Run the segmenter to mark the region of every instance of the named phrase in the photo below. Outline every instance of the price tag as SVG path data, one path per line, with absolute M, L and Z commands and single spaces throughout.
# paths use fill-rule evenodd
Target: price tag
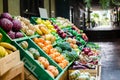
M 39 8 L 39 13 L 41 18 L 48 18 L 47 11 L 45 8 Z

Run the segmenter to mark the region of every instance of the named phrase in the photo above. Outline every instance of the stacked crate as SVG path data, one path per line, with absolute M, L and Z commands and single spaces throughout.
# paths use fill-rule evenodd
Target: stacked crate
M 16 51 L 0 59 L 0 80 L 24 80 L 24 66 L 23 62 L 20 61 L 20 55 L 19 51 Z

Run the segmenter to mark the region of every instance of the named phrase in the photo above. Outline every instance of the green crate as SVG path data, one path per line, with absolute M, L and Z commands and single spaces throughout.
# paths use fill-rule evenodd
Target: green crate
M 36 46 L 40 51 L 40 53 L 44 54 L 47 58 L 48 56 L 48 59 L 51 61 L 49 62 L 53 62 L 56 66 L 57 64 L 57 67 L 61 70 L 63 70 L 54 60 L 50 58 L 51 57 L 46 54 L 48 53 L 46 53 L 37 45 L 36 44 L 32 39 L 30 39 L 32 43 L 34 43 Z
M 27 37 L 32 38 L 39 37 L 40 35 L 36 33 L 36 34 L 31 36 L 27 36 Z
M 32 24 L 38 24 L 36 22 L 37 18 L 41 18 L 39 17 L 32 17 L 31 16 L 30 21 Z M 40 19 L 47 20 L 47 18 L 46 18 L 42 18 Z
M 27 67 L 39 80 L 43 79 L 41 80 L 55 80 L 44 70 L 46 69 L 44 69 L 32 58 L 25 52 L 25 50 L 18 44 L 22 41 L 26 41 L 29 43 L 29 47 L 27 48 L 33 47 L 39 51 L 40 55 L 44 57 L 49 61 L 50 65 L 52 65 L 56 67 L 57 67 L 57 68 L 60 74 L 62 71 L 62 69 L 57 66 L 59 65 L 55 64 L 56 63 L 52 60 L 50 59 L 52 58 L 50 58 L 37 47 L 30 39 L 24 39 L 26 40 L 23 40 L 19 41 L 13 43 L 17 44 L 15 45 L 20 51 L 21 60 L 24 61 L 25 65 L 25 67 Z M 58 77 L 57 75 L 56 79 Z
M 36 21 L 37 17 L 32 17 L 31 16 L 30 21 L 32 24 L 37 24 Z
M 9 42 L 9 43 L 13 41 L 17 41 L 26 39 L 27 37 L 26 38 L 24 34 L 23 33 L 24 37 L 21 38 L 11 39 L 7 34 L 1 27 L 0 29 L 0 33 L 4 34 L 3 35 L 2 41 Z
M 58 76 L 55 80 L 59 80 L 66 70 L 71 66 L 74 61 L 75 60 L 71 61 L 65 69 L 63 69 L 63 70 Z
M 11 43 L 11 40 L 8 35 L 6 35 L 5 31 L 2 30 L 2 28 L 0 28 L 0 33 L 2 34 L 2 38 L 1 42 L 6 42 Z
M 32 38 L 40 36 L 39 35 L 36 31 L 34 34 L 35 35 L 30 36 L 26 35 L 21 29 L 20 31 L 26 36 L 24 37 Z

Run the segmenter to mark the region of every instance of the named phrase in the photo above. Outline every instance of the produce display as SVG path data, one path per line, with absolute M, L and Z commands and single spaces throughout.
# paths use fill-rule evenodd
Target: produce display
M 33 38 L 33 41 L 42 49 L 44 49 L 42 50 L 46 52 L 46 54 L 48 54 L 55 62 L 59 63 L 57 64 L 63 68 L 65 68 L 68 64 L 69 62 L 65 59 L 63 55 L 61 55 L 61 53 L 56 50 L 58 49 L 53 48 L 53 47 L 50 41 L 46 40 L 43 38 Z
M 86 47 L 84 49 L 83 47 L 81 54 L 79 56 L 79 60 L 75 61 L 72 66 L 71 69 L 95 69 L 96 65 L 98 65 L 98 63 L 100 59 L 100 55 L 99 50 L 93 49 Z
M 39 30 L 35 30 L 39 33 L 41 34 L 39 35 L 43 35 L 48 34 L 52 32 L 56 32 L 56 29 L 55 31 L 54 27 L 49 20 L 42 20 L 41 18 L 37 18 L 35 22 L 39 25 L 36 25 L 39 27 L 37 29 Z
M 51 18 L 52 21 L 61 28 L 69 27 L 73 25 L 69 20 L 62 17 L 59 17 L 55 18 Z
M 4 57 L 8 55 L 17 50 L 15 46 L 11 45 L 10 43 L 4 42 L 0 42 L 0 58 Z M 2 38 L 2 34 L 0 32 L 0 41 Z
M 12 18 L 12 16 L 8 13 L 2 13 L 0 16 L 0 27 L 8 34 L 10 38 L 15 39 L 16 38 L 20 38 L 24 36 L 20 31 L 21 27 L 22 29 L 21 22 L 19 20 Z
M 67 36 L 67 34 L 56 25 L 54 25 L 54 27 L 56 30 L 58 35 L 62 38 L 66 38 Z
M 91 74 L 87 72 L 81 72 L 78 70 L 73 71 L 72 73 L 70 73 L 69 77 L 70 79 L 68 80 L 95 80 L 97 79 L 93 76 L 91 76 Z
M 35 17 L 33 18 L 35 23 L 36 24 L 33 24 L 26 18 L 19 16 L 12 17 L 9 13 L 2 13 L 0 16 L 0 30 L 2 31 L 0 34 L 0 44 L 0 58 L 1 58 L 19 49 L 21 53 L 21 61 L 22 59 L 25 63 L 25 67 L 29 68 L 29 69 L 37 78 L 41 78 L 42 76 L 43 80 L 49 79 L 47 80 L 58 80 L 58 79 L 63 72 L 61 71 L 64 71 L 70 67 L 70 69 L 74 69 L 75 71 L 70 74 L 71 80 L 97 80 L 93 77 L 92 77 L 90 73 L 86 72 L 81 72 L 78 70 L 76 69 L 95 69 L 99 62 L 100 56 L 99 47 L 98 45 L 91 42 L 88 42 L 88 38 L 84 32 L 83 34 L 83 31 L 79 29 L 67 19 L 60 17 L 56 18 L 44 19 Z M 12 44 L 5 42 L 2 41 L 2 36 L 3 38 L 2 32 L 5 32 L 5 35 L 7 35 L 11 38 Z M 36 37 L 27 37 L 25 36 L 33 36 L 37 34 L 40 34 Z M 13 40 L 12 42 L 12 39 L 16 39 L 17 38 L 19 39 L 15 41 Z M 37 72 L 36 68 L 40 70 Z M 24 37 L 25 37 L 27 38 L 21 38 Z M 43 76 L 41 75 L 42 73 L 43 75 Z M 37 67 L 32 67 L 35 66 Z M 72 66 L 71 64 L 72 62 Z
M 40 64 L 41 67 L 45 69 L 46 73 L 47 71 L 49 75 L 54 78 L 57 76 L 58 76 L 59 72 L 57 68 L 49 63 L 49 62 L 45 57 L 41 56 L 38 50 L 33 47 L 29 46 L 29 43 L 27 41 L 23 41 L 19 43 L 19 44 L 31 58 L 32 58 L 39 64 Z
M 15 19 L 19 20 L 21 23 L 21 31 L 23 31 L 27 36 L 31 36 L 35 34 L 36 30 L 33 24 L 31 24 L 29 20 L 26 18 L 20 16 L 16 16 Z

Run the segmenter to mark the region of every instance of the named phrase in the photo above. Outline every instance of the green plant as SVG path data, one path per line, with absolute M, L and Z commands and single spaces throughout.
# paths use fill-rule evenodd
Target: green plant
M 85 4 L 86 2 L 86 7 L 90 8 L 91 6 L 91 0 L 84 0 Z
M 120 1 L 118 0 L 112 0 L 112 3 L 116 5 L 120 6 Z
M 99 1 L 100 3 L 102 8 L 105 9 L 109 8 L 110 4 L 110 0 L 101 0 Z
M 104 9 L 108 9 L 109 8 L 111 3 L 115 5 L 120 6 L 120 1 L 118 0 L 99 0 L 99 2 L 102 8 Z M 91 4 L 92 0 L 84 0 L 84 2 L 86 5 L 86 7 L 90 8 L 91 6 Z

